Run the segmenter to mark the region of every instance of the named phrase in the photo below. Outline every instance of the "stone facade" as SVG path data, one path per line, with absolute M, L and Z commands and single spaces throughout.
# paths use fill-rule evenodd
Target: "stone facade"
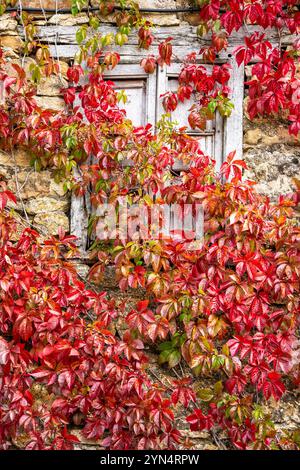
M 261 120 L 250 122 L 245 112 L 244 125 L 244 155 L 249 167 L 245 177 L 258 181 L 257 190 L 272 197 L 292 191 L 292 177 L 299 175 L 300 161 L 300 145 L 298 140 L 289 135 L 286 124 L 282 122 L 276 122 L 272 123 Z M 0 172 L 9 180 L 11 189 L 17 192 L 19 200 L 17 208 L 21 213 L 25 208 L 28 220 L 39 228 L 43 226 L 43 230 L 50 233 L 56 233 L 59 225 L 63 226 L 65 230 L 69 231 L 69 219 L 70 195 L 64 194 L 61 185 L 57 185 L 52 178 L 52 172 L 48 170 L 38 172 L 30 166 L 30 156 L 19 150 L 13 157 L 0 152 Z M 42 14 L 34 13 L 36 23 L 40 26 L 64 27 L 75 32 L 77 27 L 88 22 L 88 15 L 84 12 L 74 18 L 71 14 L 60 13 L 59 10 L 70 7 L 71 0 L 23 0 L 22 5 L 27 7 L 40 8 L 41 3 L 45 9 L 54 9 L 57 3 L 58 14 L 47 12 L 47 22 Z M 0 44 L 6 50 L 11 61 L 20 63 L 23 48 L 24 44 L 20 26 L 15 17 L 5 13 L 0 19 Z M 68 59 L 60 61 L 61 76 L 44 80 L 38 85 L 37 94 L 38 105 L 57 109 L 63 109 L 65 103 L 60 95 L 60 89 L 66 85 L 65 75 L 68 64 Z M 189 24 L 195 26 L 199 23 L 199 15 L 195 13 L 160 13 L 148 14 L 149 19 L 155 23 L 157 32 L 160 27 L 170 28 L 170 34 L 176 39 L 176 30 L 180 31 L 181 26 Z M 185 0 L 139 0 L 139 7 L 144 8 L 173 9 L 193 7 L 193 1 Z M 25 58 L 25 70 L 29 74 L 29 65 L 34 62 L 34 58 Z M 107 21 L 115 22 L 113 14 Z M 92 4 L 97 5 L 97 0 L 92 0 Z
M 282 194 L 287 194 L 293 190 L 292 178 L 300 176 L 300 149 L 299 140 L 290 135 L 286 126 L 284 123 L 260 120 L 250 123 L 246 117 L 244 127 L 245 131 L 244 138 L 244 157 L 248 165 L 248 170 L 245 174 L 246 178 L 254 180 L 258 183 L 256 188 L 261 193 L 269 195 L 272 199 L 276 198 Z
M 31 157 L 21 150 L 17 150 L 13 156 L 0 151 L 0 173 L 9 183 L 10 188 L 17 194 L 18 200 L 17 209 L 22 225 L 28 221 L 44 235 L 56 234 L 60 226 L 69 232 L 70 194 L 65 194 L 62 184 L 55 182 L 52 171 L 48 170 L 36 171 L 30 164 Z M 289 134 L 286 123 L 260 120 L 251 123 L 244 112 L 244 157 L 250 169 L 245 173 L 247 178 L 257 180 L 257 190 L 272 197 L 290 192 L 292 188 L 292 178 L 300 174 L 300 142 Z M 0 19 L 0 45 L 7 51 L 11 61 L 20 63 L 22 51 L 24 45 L 20 26 L 15 18 L 5 13 Z M 70 8 L 71 0 L 57 0 L 58 14 L 47 13 L 47 22 L 42 14 L 34 13 L 36 23 L 41 26 L 66 27 L 68 42 L 64 41 L 64 46 L 68 52 L 69 42 L 76 44 L 69 39 L 71 27 L 74 37 L 77 26 L 89 22 L 86 12 L 74 17 L 68 14 L 59 13 L 60 8 Z M 69 59 L 60 60 L 61 77 L 48 79 L 39 83 L 37 100 L 39 105 L 56 109 L 63 109 L 64 103 L 59 90 L 66 84 L 65 75 Z M 197 13 L 154 13 L 147 16 L 158 27 L 169 28 L 171 37 L 175 38 L 182 25 L 198 26 L 199 18 Z M 116 284 L 112 270 L 108 267 L 108 273 L 101 287 L 114 297 L 120 299 L 125 298 L 129 307 L 137 300 L 139 293 L 121 293 Z M 193 2 L 186 0 L 139 0 L 140 8 L 184 8 L 192 6 Z M 192 433 L 184 430 L 199 449 L 217 449 L 208 433 Z M 22 0 L 23 6 L 39 8 L 42 2 L 43 7 L 55 9 L 56 0 Z M 282 404 L 278 414 L 278 424 L 289 428 L 292 424 L 281 417 L 286 414 L 284 407 L 290 404 Z M 162 373 L 154 358 L 149 367 L 165 381 L 166 373 Z M 99 448 L 96 443 L 82 440 L 81 448 Z M 78 267 L 81 275 L 86 278 L 88 267 L 81 263 Z M 30 63 L 34 62 L 34 58 L 25 58 L 25 70 L 28 73 Z M 103 21 L 114 23 L 114 15 Z M 97 5 L 98 0 L 92 0 L 92 4 Z M 65 52 L 67 56 L 71 59 L 71 53 Z M 293 405 L 290 414 L 295 414 Z

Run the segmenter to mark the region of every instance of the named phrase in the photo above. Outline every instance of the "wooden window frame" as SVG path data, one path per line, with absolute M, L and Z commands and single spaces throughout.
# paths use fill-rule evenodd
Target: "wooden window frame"
M 234 58 L 225 61 L 231 63 L 231 77 L 228 85 L 231 90 L 231 100 L 234 104 L 234 108 L 231 116 L 224 119 L 217 115 L 216 118 L 215 139 L 214 144 L 216 164 L 217 171 L 228 154 L 235 150 L 237 158 L 241 159 L 243 154 L 243 113 L 244 91 L 244 66 L 238 67 Z M 182 63 L 176 63 L 168 67 L 158 67 L 156 73 L 152 74 L 146 74 L 138 63 L 127 62 L 123 60 L 115 69 L 106 73 L 107 80 L 118 80 L 142 79 L 146 81 L 146 107 L 145 120 L 144 124 L 149 123 L 155 127 L 160 115 L 163 113 L 160 96 L 167 91 L 167 81 L 169 76 L 174 77 L 178 76 Z M 72 193 L 71 202 L 70 233 L 76 236 L 79 241 L 78 246 L 81 258 L 87 256 L 88 224 L 90 209 L 90 204 L 87 197 L 77 197 Z M 191 132 L 191 135 L 208 135 L 209 133 L 205 131 L 203 132 Z
M 231 152 L 235 150 L 238 158 L 242 158 L 243 150 L 243 112 L 244 90 L 244 66 L 238 67 L 234 59 L 229 60 L 219 61 L 220 64 L 229 62 L 232 68 L 231 73 L 231 77 L 228 85 L 231 90 L 230 98 L 234 106 L 234 108 L 231 116 L 227 118 L 223 118 L 216 112 L 215 132 L 207 131 L 192 131 L 187 133 L 193 136 L 203 137 L 214 134 L 215 135 L 214 144 L 214 157 L 216 161 L 216 168 L 219 170 L 227 155 Z M 168 81 L 169 77 L 174 78 L 178 77 L 182 66 L 180 63 L 175 63 L 170 66 L 158 69 L 157 92 L 157 119 L 164 112 L 160 96 L 168 91 Z
M 140 79 L 145 80 L 146 84 L 146 106 L 145 121 L 143 125 L 149 123 L 155 126 L 156 117 L 156 113 L 155 106 L 153 106 L 153 97 L 155 97 L 156 87 L 156 78 L 155 74 L 148 74 L 144 72 L 142 67 L 138 64 L 134 64 L 120 63 L 116 68 L 111 71 L 107 72 L 105 75 L 108 80 L 129 80 Z

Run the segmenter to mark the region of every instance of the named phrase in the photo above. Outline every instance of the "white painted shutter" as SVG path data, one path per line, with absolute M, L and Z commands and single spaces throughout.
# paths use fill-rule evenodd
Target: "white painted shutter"
M 171 115 L 171 119 L 178 122 L 178 127 L 187 127 L 187 134 L 199 138 L 201 149 L 205 154 L 213 157 L 216 161 L 217 170 L 219 170 L 221 165 L 230 151 L 236 149 L 240 158 L 242 153 L 243 131 L 242 123 L 243 109 L 244 79 L 244 72 L 242 68 L 240 69 L 233 63 L 232 75 L 229 84 L 232 91 L 231 96 L 235 108 L 230 118 L 222 118 L 217 111 L 214 120 L 207 122 L 207 126 L 204 131 L 191 129 L 188 122 L 189 109 L 197 100 L 197 95 L 193 94 L 190 100 L 187 100 L 183 103 L 179 102 L 177 109 Z M 178 80 L 179 75 L 182 68 L 182 64 L 173 64 L 168 67 L 159 68 L 158 75 L 157 98 L 157 120 L 165 113 L 160 96 L 169 91 L 176 91 L 179 85 Z M 174 169 L 179 169 L 184 166 L 178 162 Z M 212 65 L 205 65 L 206 69 L 211 69 Z
M 146 75 L 138 63 L 118 64 L 115 69 L 107 73 L 106 78 L 114 82 L 117 91 L 125 90 L 128 98 L 128 103 L 119 105 L 125 108 L 128 118 L 132 120 L 135 126 L 141 126 L 149 123 L 155 126 L 161 115 L 165 113 L 160 96 L 168 91 L 176 91 L 178 84 L 178 78 L 182 64 L 173 64 L 169 67 L 159 68 L 156 74 Z M 244 67 L 238 68 L 234 60 L 232 60 L 232 70 L 229 85 L 232 91 L 231 98 L 235 107 L 231 117 L 224 119 L 217 113 L 214 121 L 208 122 L 207 127 L 204 131 L 193 130 L 188 128 L 187 133 L 200 138 L 203 152 L 208 155 L 213 156 L 219 169 L 226 156 L 232 151 L 236 149 L 238 158 L 242 158 L 243 140 L 243 110 L 244 88 Z M 71 202 L 71 233 L 77 236 L 79 240 L 78 244 L 82 257 L 86 254 L 89 242 L 87 233 L 88 219 L 91 209 L 89 197 L 77 198 L 73 194 Z M 180 103 L 177 110 L 172 114 L 172 119 L 178 121 L 178 127 L 188 126 L 187 118 L 188 110 L 194 102 Z M 178 162 L 174 169 L 182 169 L 182 163 Z
M 216 160 L 218 169 L 221 164 L 223 156 L 222 134 L 223 132 L 223 120 L 218 113 L 213 121 L 208 121 L 206 129 L 204 131 L 191 129 L 188 122 L 188 118 L 189 110 L 193 104 L 197 102 L 197 95 L 193 94 L 190 100 L 187 100 L 183 103 L 179 102 L 177 109 L 171 115 L 171 119 L 177 122 L 179 127 L 187 127 L 187 134 L 199 139 L 201 150 L 207 155 L 211 156 Z M 160 68 L 158 74 L 158 114 L 157 118 L 159 119 L 160 115 L 165 113 L 160 96 L 169 91 L 176 91 L 179 85 L 178 80 L 179 75 L 182 68 L 182 64 L 173 64 L 168 67 Z M 180 161 L 175 164 L 175 169 L 185 168 Z M 209 69 L 212 66 L 205 66 Z
M 151 75 L 145 73 L 139 64 L 118 64 L 113 70 L 106 73 L 104 77 L 114 82 L 116 91 L 124 90 L 128 99 L 127 103 L 120 103 L 120 108 L 125 108 L 128 118 L 132 120 L 132 121 L 135 126 L 142 126 L 148 123 L 155 124 L 155 105 L 156 78 L 155 74 Z

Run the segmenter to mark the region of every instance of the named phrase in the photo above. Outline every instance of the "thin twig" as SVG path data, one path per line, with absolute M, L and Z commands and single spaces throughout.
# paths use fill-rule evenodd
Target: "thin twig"
M 16 186 L 16 190 L 18 198 L 20 201 L 27 223 L 30 224 L 30 222 L 25 206 L 23 199 L 21 195 L 19 182 L 18 178 L 17 165 L 15 155 L 12 149 L 11 150 L 12 156 L 14 160 L 14 169 Z
M 173 391 L 173 388 L 170 388 L 172 387 L 167 385 L 166 385 L 154 371 L 150 369 L 150 373 L 166 388 L 169 390 Z M 166 379 L 169 383 L 171 386 L 171 384 L 168 379 Z
M 23 11 L 22 3 L 21 0 L 19 0 L 19 9 L 20 15 L 19 13 L 21 23 L 24 31 L 24 36 L 26 42 L 27 40 L 27 36 L 26 29 L 24 24 L 22 15 Z M 22 63 L 22 68 L 24 68 L 26 54 L 24 53 L 23 55 L 21 65 Z
M 223 450 L 227 450 L 226 446 L 223 444 L 221 440 L 220 441 L 215 432 L 216 431 L 211 430 L 213 431 L 210 432 L 212 436 L 214 441 L 219 449 Z
M 24 182 L 20 187 L 20 190 L 22 190 L 26 185 L 28 181 L 29 177 L 34 171 L 34 169 L 30 169 L 32 170 L 28 171 Z
M 56 14 L 55 12 L 56 20 L 55 28 L 56 30 L 54 39 L 55 45 L 55 53 L 56 55 L 59 72 L 59 76 L 61 83 L 63 82 L 62 77 L 60 62 L 60 58 L 59 56 L 57 40 L 58 36 L 58 31 L 57 33 L 58 25 L 58 0 L 55 0 L 55 6 Z

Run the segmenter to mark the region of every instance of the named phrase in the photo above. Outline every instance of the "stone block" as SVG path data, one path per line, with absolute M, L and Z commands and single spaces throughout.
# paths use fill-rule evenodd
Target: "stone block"
M 137 2 L 139 6 L 139 8 L 148 9 L 146 8 L 153 9 L 175 9 L 177 8 L 176 1 L 174 0 L 137 0 Z
M 16 221 L 16 224 L 15 229 L 12 234 L 11 236 L 11 240 L 13 241 L 17 241 L 19 238 L 21 234 L 28 226 L 26 219 L 24 221 L 24 218 L 20 216 L 20 214 L 15 211 L 14 211 L 13 215 Z M 31 222 L 32 222 L 30 218 L 29 220 Z
M 52 16 L 48 19 L 48 24 L 54 25 L 67 26 L 75 26 L 84 24 L 89 23 L 89 19 L 87 14 L 85 13 L 81 13 L 75 16 L 71 14 L 56 14 Z
M 66 199 L 60 198 L 62 199 L 57 199 L 47 196 L 40 196 L 35 198 L 28 201 L 25 205 L 27 213 L 31 215 L 36 214 L 46 214 L 50 215 L 49 213 L 60 211 L 67 212 L 69 207 L 69 201 Z
M 294 190 L 292 179 L 294 177 L 300 178 L 300 150 L 283 144 L 270 147 L 260 146 L 252 147 L 243 155 L 248 166 L 248 170 L 244 174 L 245 179 L 250 179 L 257 182 L 256 189 L 259 193 L 269 195 L 273 200 L 280 195 L 289 193 Z
M 56 5 L 58 10 L 65 8 L 70 8 L 72 1 L 73 0 L 22 0 L 22 3 L 23 7 L 31 7 L 40 9 L 42 4 L 43 9 L 44 8 L 51 9 L 56 9 Z
M 149 21 L 151 21 L 154 25 L 161 26 L 177 26 L 180 24 L 180 20 L 178 19 L 176 14 L 166 14 L 151 13 L 147 14 L 143 14 L 143 18 L 144 17 Z
M 182 15 L 182 19 L 188 23 L 193 26 L 197 26 L 200 24 L 201 24 L 200 16 L 198 12 L 193 12 L 191 13 L 185 13 Z
M 146 14 L 146 13 L 142 15 L 156 25 L 161 26 L 169 26 L 178 25 L 181 23 L 177 17 L 176 13 L 162 13 Z M 138 0 L 137 2 L 140 8 L 158 9 L 175 9 L 177 8 L 175 0 Z
M 16 19 L 14 18 L 9 14 L 3 14 L 0 18 L 0 34 L 4 34 L 13 33 L 17 34 L 17 27 L 18 25 Z
M 50 183 L 49 184 L 50 173 L 47 171 L 39 173 L 34 172 L 32 169 L 28 171 L 19 171 L 17 175 L 19 190 L 20 198 L 25 199 L 34 198 L 49 193 L 49 189 Z M 17 195 L 17 188 L 16 179 L 14 175 L 9 183 L 10 189 Z
M 56 183 L 53 178 L 50 181 L 50 187 L 49 189 L 50 195 L 59 196 L 64 196 L 66 193 L 63 186 L 64 186 L 63 183 Z
M 244 137 L 244 142 L 245 144 L 254 145 L 258 144 L 262 137 L 262 133 L 260 129 L 258 128 L 254 128 L 256 129 L 251 129 L 247 131 Z
M 24 44 L 20 37 L 16 35 L 15 36 L 11 35 L 7 35 L 3 36 L 0 36 L 0 45 L 4 50 L 11 51 L 15 53 L 19 53 L 23 50 Z
M 39 107 L 46 109 L 51 109 L 59 111 L 64 109 L 65 107 L 65 103 L 63 99 L 63 98 L 52 96 L 36 96 L 35 99 Z
M 61 60 L 59 61 L 58 61 L 60 72 L 65 79 L 66 77 L 66 76 L 69 66 L 67 62 Z
M 37 95 L 50 96 L 57 96 L 61 95 L 61 89 L 66 87 L 68 83 L 65 79 L 57 75 L 51 75 L 51 76 L 43 78 L 42 78 L 37 87 Z
M 59 228 L 63 228 L 67 232 L 69 232 L 69 219 L 67 215 L 62 212 L 51 212 L 49 213 L 41 213 L 36 215 L 33 220 L 33 224 L 35 225 L 35 228 L 39 229 L 43 235 L 57 235 Z
M 29 167 L 30 165 L 30 157 L 28 153 L 24 150 L 20 149 L 14 151 L 14 156 L 8 153 L 3 152 L 5 151 L 0 151 L 0 166 L 6 166 L 13 167 L 16 165 L 20 167 Z

